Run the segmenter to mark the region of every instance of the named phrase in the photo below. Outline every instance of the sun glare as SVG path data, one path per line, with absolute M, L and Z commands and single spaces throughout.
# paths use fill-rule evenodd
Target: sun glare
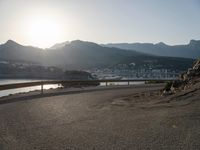
M 28 28 L 28 36 L 30 41 L 36 45 L 40 46 L 38 47 L 46 48 L 50 46 L 61 39 L 63 33 L 61 25 L 56 19 L 46 16 L 37 16 L 39 17 L 30 18 L 30 20 Z

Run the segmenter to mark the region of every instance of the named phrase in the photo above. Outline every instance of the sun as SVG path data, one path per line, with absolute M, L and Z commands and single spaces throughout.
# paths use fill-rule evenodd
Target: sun
M 28 33 L 28 37 L 32 44 L 37 45 L 37 46 L 42 48 L 46 48 L 52 45 L 61 39 L 64 31 L 63 32 L 62 25 L 59 21 L 52 17 L 48 16 L 44 16 L 40 15 L 41 16 L 38 16 L 30 18 L 30 19 L 27 31 Z

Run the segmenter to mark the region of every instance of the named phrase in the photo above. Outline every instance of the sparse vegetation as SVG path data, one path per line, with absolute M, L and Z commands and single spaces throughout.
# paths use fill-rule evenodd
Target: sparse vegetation
M 191 86 L 197 83 L 198 81 L 199 83 L 200 71 L 200 61 L 198 60 L 194 62 L 193 67 L 188 69 L 184 74 L 183 72 L 180 76 L 180 79 L 178 81 L 170 82 L 167 83 L 163 91 L 163 93 L 167 93 L 165 92 L 172 93 L 176 93 L 178 91 L 185 90 Z
M 170 81 L 168 82 L 167 82 L 164 88 L 165 91 L 170 91 L 171 89 L 171 87 L 173 83 L 174 82 Z

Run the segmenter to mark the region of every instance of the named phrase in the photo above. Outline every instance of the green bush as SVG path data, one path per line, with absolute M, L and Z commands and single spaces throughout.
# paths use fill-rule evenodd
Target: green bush
M 171 90 L 171 87 L 173 83 L 174 82 L 170 81 L 166 83 L 164 90 L 169 91 Z

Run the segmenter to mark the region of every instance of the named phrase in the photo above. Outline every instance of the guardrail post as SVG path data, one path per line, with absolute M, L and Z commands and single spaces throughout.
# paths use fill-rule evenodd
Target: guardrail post
M 106 82 L 106 86 L 108 86 L 107 80 Z
M 130 85 L 129 81 L 128 80 L 128 85 Z
M 42 82 L 41 84 L 41 94 L 43 94 L 44 93 L 43 84 Z

